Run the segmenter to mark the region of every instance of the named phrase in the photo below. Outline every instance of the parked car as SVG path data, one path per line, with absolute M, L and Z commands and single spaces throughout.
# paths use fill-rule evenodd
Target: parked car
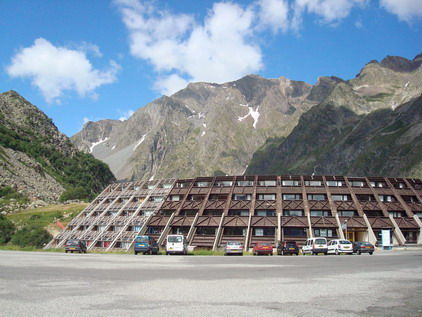
M 157 255 L 159 251 L 159 247 L 158 244 L 153 237 L 144 235 L 140 235 L 135 238 L 134 251 L 135 256 L 139 253 L 148 254 L 152 254 Z
M 338 255 L 341 253 L 353 254 L 353 247 L 352 243 L 348 240 L 340 239 L 333 239 L 335 240 L 331 240 L 328 244 L 328 254 L 334 254 Z
M 224 251 L 224 255 L 228 255 L 232 254 L 239 255 L 243 255 L 243 245 L 241 242 L 235 241 L 228 241 L 226 244 Z
M 303 255 L 308 254 L 315 255 L 319 253 L 324 253 L 326 256 L 328 251 L 327 240 L 325 237 L 317 237 L 315 238 L 311 238 L 307 239 L 306 243 L 302 248 L 302 253 Z
M 362 253 L 368 253 L 371 255 L 372 255 L 375 249 L 374 245 L 368 242 L 359 241 L 353 243 L 353 253 L 357 253 L 359 255 Z
M 285 241 L 283 242 L 278 242 L 277 247 L 277 254 L 280 255 L 284 255 L 288 254 L 293 255 L 291 254 L 299 255 L 299 248 L 297 245 L 296 241 Z
M 86 253 L 87 251 L 87 250 L 85 242 L 81 240 L 77 240 L 73 239 L 74 240 L 68 240 L 65 245 L 65 253 L 71 252 L 72 254 L 73 252 Z
M 253 255 L 259 255 L 263 254 L 268 255 L 273 255 L 273 247 L 272 243 L 264 242 L 256 242 L 253 248 Z
M 187 240 L 185 236 L 183 235 L 169 235 L 167 236 L 166 245 L 166 253 L 167 255 L 174 254 L 179 254 L 186 255 L 187 253 Z

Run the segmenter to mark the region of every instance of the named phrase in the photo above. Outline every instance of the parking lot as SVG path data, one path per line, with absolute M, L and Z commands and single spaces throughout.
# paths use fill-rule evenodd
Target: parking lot
M 373 255 L 313 256 L 262 256 L 258 257 L 186 256 L 144 256 L 104 254 L 72 254 L 0 251 L 0 316 L 151 316 L 277 316 L 422 316 L 422 251 L 383 251 Z

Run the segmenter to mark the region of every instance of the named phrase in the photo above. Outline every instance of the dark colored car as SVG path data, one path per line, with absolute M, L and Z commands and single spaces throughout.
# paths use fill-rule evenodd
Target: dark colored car
M 279 242 L 277 245 L 277 254 L 280 255 L 287 255 L 287 254 L 291 255 L 296 254 L 294 255 L 299 255 L 299 249 L 297 245 L 296 241 L 286 241 L 282 242 Z
M 87 251 L 86 245 L 84 241 L 78 240 L 68 240 L 65 245 L 65 252 L 67 253 L 69 252 L 74 253 L 72 252 L 86 253 Z
M 157 241 L 156 243 L 155 239 L 149 236 L 138 236 L 135 238 L 134 253 L 136 255 L 139 253 L 148 254 L 152 254 L 157 255 L 159 251 L 159 247 Z
M 258 242 L 254 245 L 253 250 L 253 255 L 259 255 L 263 254 L 268 255 L 273 255 L 273 247 L 272 243 L 264 242 Z
M 362 253 L 369 253 L 371 256 L 375 250 L 374 245 L 370 244 L 372 243 L 367 242 L 354 242 L 353 245 L 353 253 L 357 253 L 359 255 Z

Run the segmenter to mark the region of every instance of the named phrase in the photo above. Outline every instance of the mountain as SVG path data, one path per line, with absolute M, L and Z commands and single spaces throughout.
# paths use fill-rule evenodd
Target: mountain
M 145 179 L 167 177 L 192 177 L 196 175 L 243 174 L 253 154 L 265 141 L 268 137 L 289 135 L 301 114 L 319 102 L 319 98 L 325 97 L 324 91 L 314 95 L 312 100 L 307 98 L 313 91 L 312 86 L 303 82 L 293 81 L 284 78 L 268 79 L 253 75 L 249 75 L 237 81 L 224 84 L 196 83 L 190 84 L 184 89 L 169 97 L 164 96 L 139 109 L 126 121 L 117 123 L 108 121 L 91 122 L 84 126 L 83 130 L 72 137 L 72 141 L 80 149 L 88 152 L 107 163 L 118 179 Z
M 298 123 L 300 118 L 315 107 L 332 106 L 334 110 L 341 109 L 361 118 L 375 111 L 386 109 L 392 112 L 401 105 L 422 94 L 422 58 L 420 54 L 411 60 L 400 57 L 388 56 L 380 62 L 370 61 L 351 81 L 335 77 L 320 77 L 315 85 L 283 78 L 267 79 L 254 75 L 250 75 L 233 82 L 223 84 L 203 83 L 193 83 L 171 96 L 164 96 L 139 109 L 126 121 L 120 122 L 109 120 L 89 123 L 71 139 L 78 148 L 95 156 L 108 164 L 118 179 L 144 179 L 168 177 L 191 177 L 200 175 L 240 174 L 259 170 L 266 174 L 274 168 L 265 169 L 266 149 L 275 150 L 283 143 L 291 139 L 291 133 Z M 308 122 L 324 130 L 323 124 L 336 123 L 320 121 L 320 115 L 315 115 L 315 122 Z M 304 167 L 301 173 L 307 171 L 309 167 Z M 258 165 L 257 158 L 262 158 Z
M 422 177 L 422 95 L 394 109 L 382 109 L 374 111 L 366 115 L 358 115 L 346 107 L 338 107 L 328 104 L 318 105 L 302 116 L 297 126 L 286 139 L 267 143 L 261 150 L 255 153 L 246 174 L 312 174 L 365 176 L 370 175 L 385 175 L 391 177 Z
M 60 132 L 50 119 L 45 114 L 14 91 L 10 91 L 0 94 L 0 187 L 9 186 L 18 191 L 23 193 L 32 198 L 50 202 L 57 201 L 61 196 L 66 198 L 90 198 L 104 188 L 107 184 L 115 179 L 106 165 L 89 154 L 81 152 L 71 143 L 70 139 Z

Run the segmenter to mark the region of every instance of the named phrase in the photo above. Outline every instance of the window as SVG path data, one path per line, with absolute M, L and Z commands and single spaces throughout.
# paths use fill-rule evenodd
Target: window
M 396 200 L 394 196 L 392 195 L 380 195 L 378 196 L 380 200 L 380 201 L 385 202 L 395 202 Z
M 165 189 L 169 189 L 172 188 L 172 184 L 166 183 L 164 183 L 164 185 L 163 183 L 161 187 Z
M 369 217 L 382 217 L 383 215 L 382 211 L 378 210 L 364 210 L 364 213 Z
M 238 186 L 244 187 L 249 186 L 254 186 L 254 182 L 251 180 L 243 180 L 241 181 L 237 181 L 236 184 Z
M 197 187 L 207 187 L 209 186 L 209 182 L 202 181 L 202 183 L 200 180 L 199 182 L 195 182 L 194 186 Z
M 188 187 L 190 183 L 181 182 L 177 182 L 179 183 L 176 183 L 176 188 L 184 188 Z
M 180 195 L 170 195 L 169 198 L 170 201 L 180 201 L 180 197 L 181 199 Z
M 257 210 L 256 213 L 257 216 L 275 216 L 276 214 L 275 210 Z
M 276 180 L 260 180 L 259 182 L 258 180 L 258 185 L 261 186 L 276 186 Z
M 209 200 L 212 201 L 223 201 L 227 200 L 228 196 L 226 195 L 217 194 L 213 194 L 209 196 Z
M 346 217 L 352 217 L 357 215 L 356 211 L 352 210 L 339 210 L 338 213 L 339 216 Z
M 401 189 L 407 188 L 407 187 L 405 183 L 400 182 L 398 183 L 397 183 L 395 187 Z
M 327 182 L 327 186 L 332 187 L 341 187 L 345 184 L 341 181 L 327 181 L 326 184 Z
M 152 210 L 145 210 L 140 213 L 144 216 L 149 216 L 155 212 Z
M 149 199 L 149 201 L 157 202 L 161 202 L 165 199 L 164 198 L 163 196 L 151 196 Z
M 306 233 L 304 228 L 298 228 L 292 227 L 294 228 L 283 228 L 285 237 L 286 236 L 292 236 L 301 237 L 306 236 Z
M 332 197 L 332 200 L 337 201 L 351 201 L 351 196 L 349 195 L 344 195 L 334 194 L 330 197 Z
M 325 194 L 308 194 L 307 197 L 308 200 L 322 201 L 327 199 Z
M 252 200 L 251 199 L 251 194 L 233 194 L 233 200 L 248 201 Z
M 165 216 L 169 216 L 174 212 L 171 210 L 160 210 L 160 215 Z
M 314 236 L 319 237 L 333 237 L 333 229 L 317 228 L 315 228 L 314 231 Z M 318 243 L 317 241 L 316 243 Z
M 322 181 L 312 180 L 305 180 L 304 182 L 306 187 L 307 186 L 311 186 L 318 187 L 322 186 Z
M 331 216 L 331 211 L 327 210 L 310 210 L 310 216 L 318 216 L 320 217 Z
M 365 182 L 363 181 L 351 181 L 350 183 L 352 187 L 365 187 Z
M 370 186 L 376 188 L 386 188 L 387 186 L 385 182 L 377 181 L 370 181 Z
M 389 211 L 389 214 L 393 216 L 395 218 L 399 218 L 403 217 L 403 212 L 399 211 Z
M 275 228 L 254 228 L 253 231 L 253 235 L 256 236 L 274 236 L 275 234 Z
M 221 216 L 223 212 L 222 210 L 205 210 L 203 214 L 205 215 L 216 216 Z
M 276 194 L 258 194 L 257 197 L 258 195 L 257 199 L 260 200 L 276 200 Z
M 205 196 L 203 195 L 189 195 L 187 198 L 187 200 L 192 201 L 200 201 L 204 200 Z
M 284 216 L 302 216 L 304 215 L 304 211 L 302 210 L 284 210 L 283 213 Z
M 179 215 L 184 216 L 195 216 L 197 212 L 196 210 L 181 210 L 179 214 Z
M 231 181 L 216 181 L 214 185 L 216 187 L 231 187 L 233 184 L 233 182 Z
M 229 210 L 228 215 L 231 216 L 249 216 L 249 210 Z
M 302 200 L 302 194 L 283 194 L 283 200 Z
M 373 195 L 363 194 L 356 194 L 357 199 L 360 201 L 375 201 L 375 199 Z
M 215 235 L 216 228 L 212 227 L 198 227 L 196 231 L 196 234 L 203 235 Z
M 418 200 L 416 196 L 404 195 L 401 196 L 405 202 L 410 203 L 418 203 Z
M 154 189 L 155 187 L 156 186 L 152 184 L 148 184 L 147 187 L 147 189 Z
M 298 180 L 283 180 L 282 182 L 282 186 L 288 186 L 295 187 L 300 186 L 300 181 Z
M 422 212 L 419 212 L 415 213 L 416 216 L 420 218 L 422 218 Z
M 246 228 L 232 227 L 226 227 L 223 232 L 223 236 L 245 236 L 246 234 L 247 229 Z

